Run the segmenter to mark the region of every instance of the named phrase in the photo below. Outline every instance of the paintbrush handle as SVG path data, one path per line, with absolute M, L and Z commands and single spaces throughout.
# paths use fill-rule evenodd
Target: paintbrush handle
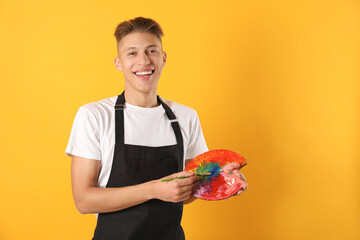
M 189 177 L 175 177 L 177 178 L 173 178 L 161 180 L 161 182 L 164 182 L 173 180 L 178 179 L 184 179 Z M 197 177 L 202 176 L 206 176 L 211 174 L 209 173 L 200 173 L 195 175 L 199 176 Z
M 177 179 L 184 179 L 189 177 L 175 177 L 177 178 L 173 178 L 161 180 L 161 182 L 171 181 Z

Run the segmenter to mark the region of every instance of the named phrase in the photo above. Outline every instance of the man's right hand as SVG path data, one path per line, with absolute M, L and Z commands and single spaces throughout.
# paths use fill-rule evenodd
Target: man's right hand
M 119 211 L 142 203 L 155 198 L 165 201 L 174 202 L 180 202 L 188 199 L 191 193 L 192 185 L 197 178 L 194 173 L 185 172 L 179 172 L 163 178 L 166 179 L 183 176 L 188 178 L 169 181 L 165 182 L 161 182 L 162 179 L 151 181 L 136 185 L 131 186 L 114 188 L 98 187 L 97 183 L 101 165 L 99 160 L 95 160 L 74 156 L 72 158 L 72 187 L 75 204 L 80 213 L 101 213 Z
M 158 180 L 152 181 L 153 187 L 154 198 L 169 202 L 181 202 L 186 200 L 190 197 L 192 190 L 193 183 L 197 180 L 197 176 L 192 172 L 183 171 L 165 177 Z M 188 177 L 183 179 L 173 179 L 175 180 L 160 182 L 163 180 L 177 177 Z

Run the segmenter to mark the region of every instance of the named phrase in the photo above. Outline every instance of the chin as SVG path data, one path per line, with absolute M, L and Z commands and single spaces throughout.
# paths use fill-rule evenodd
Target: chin
M 149 94 L 155 92 L 156 94 L 157 88 L 151 87 L 140 87 L 142 88 L 137 88 L 136 91 L 146 94 Z
M 130 82 L 125 82 L 125 88 L 132 92 L 136 92 L 145 94 L 156 93 L 157 91 L 157 84 L 155 85 L 152 83 L 147 84 L 142 82 L 132 82 L 128 81 Z
M 157 90 L 157 86 L 149 85 L 144 85 L 140 86 L 136 89 L 139 91 L 145 93 L 149 93 L 156 92 Z

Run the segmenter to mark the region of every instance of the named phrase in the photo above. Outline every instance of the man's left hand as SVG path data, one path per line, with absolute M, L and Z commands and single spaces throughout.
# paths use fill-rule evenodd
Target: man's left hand
M 232 172 L 238 176 L 241 179 L 245 182 L 247 181 L 246 180 L 243 174 L 239 171 L 240 165 L 239 163 L 233 162 L 234 163 L 230 163 L 223 166 L 223 171 L 226 172 Z M 237 193 L 236 193 L 232 196 L 238 196 L 244 192 L 248 188 L 248 184 L 246 182 L 245 184 Z

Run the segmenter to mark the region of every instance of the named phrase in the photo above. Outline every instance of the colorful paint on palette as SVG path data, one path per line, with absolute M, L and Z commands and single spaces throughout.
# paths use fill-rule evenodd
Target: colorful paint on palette
M 236 162 L 240 164 L 240 168 L 247 164 L 246 160 L 240 155 L 234 152 L 227 150 L 219 149 L 221 150 L 213 150 L 202 154 L 195 158 L 186 166 L 185 170 L 199 174 L 206 173 L 210 173 L 210 175 L 200 176 L 193 186 L 193 194 L 195 197 L 207 200 L 218 200 L 222 199 L 227 198 L 239 191 L 245 183 L 235 174 L 222 171 L 223 166 L 229 163 Z

